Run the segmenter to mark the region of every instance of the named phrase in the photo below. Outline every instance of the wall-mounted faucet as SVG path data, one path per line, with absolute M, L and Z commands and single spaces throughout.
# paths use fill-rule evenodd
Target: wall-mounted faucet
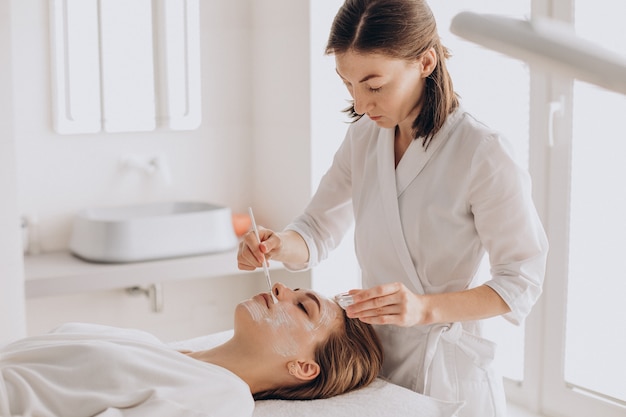
M 158 155 L 150 156 L 128 155 L 122 156 L 120 160 L 120 164 L 123 168 L 140 171 L 150 176 L 160 175 L 166 185 L 171 185 L 173 181 L 170 168 L 165 155 L 163 153 Z
M 126 288 L 126 293 L 131 296 L 139 296 L 143 295 L 149 298 L 153 312 L 160 313 L 163 311 L 164 301 L 162 285 L 163 284 L 157 283 L 153 284 L 146 288 L 137 286 Z

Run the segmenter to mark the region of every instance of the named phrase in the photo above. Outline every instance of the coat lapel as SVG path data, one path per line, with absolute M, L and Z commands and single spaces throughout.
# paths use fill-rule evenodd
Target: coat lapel
M 401 195 L 418 175 L 422 172 L 423 169 L 445 140 L 445 136 L 439 134 L 436 140 L 432 141 L 425 151 L 423 147 L 420 139 L 413 141 L 407 149 L 396 169 L 396 184 L 397 198 Z
M 394 152 L 394 129 L 380 129 L 377 145 L 378 163 L 379 180 L 385 220 L 389 229 L 392 243 L 400 263 L 408 278 L 413 284 L 418 293 L 424 293 L 424 289 L 414 266 L 407 246 L 405 240 L 399 213 Z
M 423 294 L 425 291 L 409 252 L 405 239 L 399 210 L 398 199 L 401 195 L 422 171 L 432 157 L 447 139 L 456 125 L 460 120 L 459 111 L 450 116 L 440 131 L 431 142 L 425 151 L 420 140 L 414 140 L 406 151 L 397 168 L 395 167 L 394 144 L 394 129 L 380 129 L 377 143 L 378 165 L 379 179 L 385 218 L 392 237 L 393 245 L 400 262 L 410 281 L 414 284 L 416 291 Z

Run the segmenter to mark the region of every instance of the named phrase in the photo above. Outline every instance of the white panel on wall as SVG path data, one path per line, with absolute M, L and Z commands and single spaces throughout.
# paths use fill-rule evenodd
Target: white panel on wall
M 52 18 L 51 20 L 52 76 L 54 123 L 54 129 L 59 133 L 93 133 L 101 130 L 99 47 L 98 25 L 93 23 L 98 21 L 98 0 L 53 0 L 51 7 Z
M 158 126 L 174 130 L 191 130 L 199 127 L 201 120 L 199 0 L 137 0 L 130 2 L 123 0 L 51 0 L 51 7 L 54 128 L 60 134 L 78 133 L 152 131 Z
M 100 0 L 101 67 L 102 103 L 102 111 L 104 130 L 110 132 L 121 132 L 144 131 L 155 130 L 154 56 L 151 0 Z
M 201 121 L 200 52 L 199 36 L 189 36 L 189 34 L 199 34 L 198 0 L 169 1 L 161 0 L 160 7 L 160 18 L 161 36 L 160 43 L 163 47 L 161 56 L 162 62 L 160 67 L 165 69 L 162 75 L 162 84 L 165 89 L 161 92 L 165 107 L 160 118 L 167 127 L 174 130 L 183 130 L 197 128 Z
M 24 290 L 24 272 L 20 241 L 18 207 L 16 203 L 17 199 L 15 150 L 16 142 L 14 122 L 14 71 L 11 65 L 0 65 L 0 131 L 0 194 L 2 198 L 0 206 L 0 346 L 7 343 L 25 336 L 26 330 L 26 324 Z M 11 17 L 12 2 L 0 1 L 0 56 L 4 62 L 13 62 L 13 56 L 18 53 L 12 46 L 12 33 L 14 29 Z

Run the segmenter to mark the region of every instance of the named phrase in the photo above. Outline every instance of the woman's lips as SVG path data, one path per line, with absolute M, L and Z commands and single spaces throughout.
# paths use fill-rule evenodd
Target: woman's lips
M 265 303 L 267 308 L 269 309 L 270 307 L 270 295 L 267 293 L 262 293 L 258 295 L 265 301 Z

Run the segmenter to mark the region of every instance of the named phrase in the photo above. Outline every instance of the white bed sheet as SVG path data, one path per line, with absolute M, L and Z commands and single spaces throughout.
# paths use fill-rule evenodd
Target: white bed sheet
M 346 394 L 323 400 L 299 401 L 272 400 L 256 401 L 253 417 L 285 417 L 289 416 L 308 417 L 343 417 L 352 415 L 362 417 L 390 417 L 394 416 L 419 417 L 455 417 L 462 404 L 441 401 L 409 390 L 379 378 L 369 386 Z M 230 338 L 233 330 L 229 330 L 183 341 L 175 342 L 169 344 L 177 349 L 202 350 L 221 344 Z

